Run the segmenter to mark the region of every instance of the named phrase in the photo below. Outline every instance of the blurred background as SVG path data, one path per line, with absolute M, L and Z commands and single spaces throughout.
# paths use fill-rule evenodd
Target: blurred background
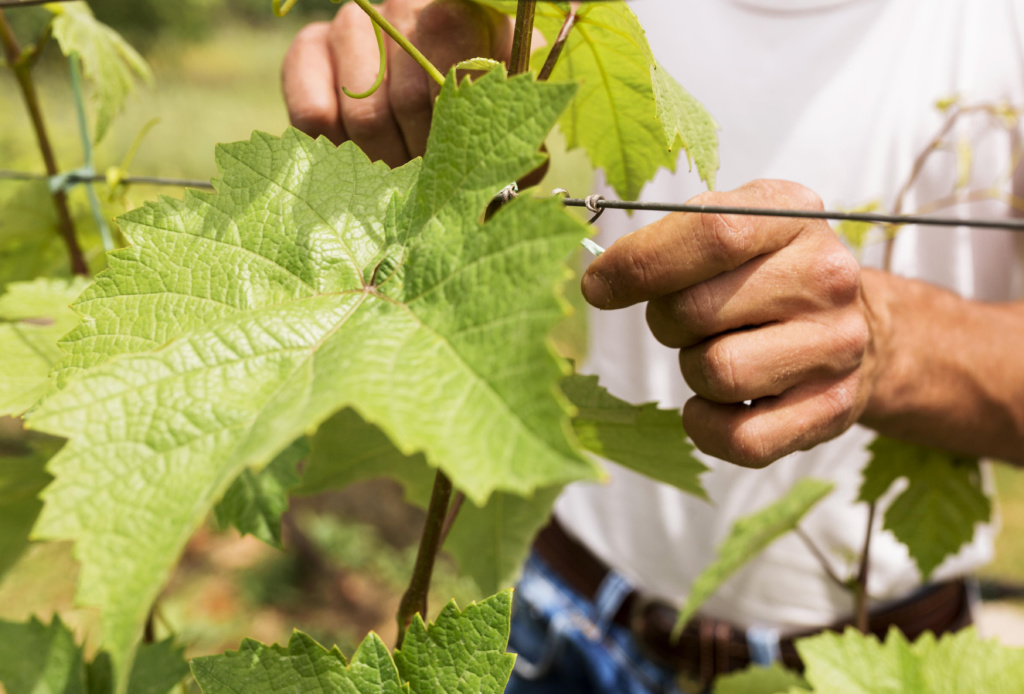
M 234 650 L 246 635 L 267 643 L 286 643 L 294 626 L 350 654 L 367 631 L 376 629 L 387 642 L 394 642 L 397 602 L 411 570 L 423 515 L 405 504 L 397 486 L 381 481 L 297 503 L 285 518 L 285 553 L 253 540 L 207 526 L 194 538 L 178 571 L 161 600 L 156 621 L 158 635 L 176 634 L 192 656 Z M 286 19 L 275 18 L 268 0 L 91 0 L 96 17 L 120 31 L 150 62 L 157 80 L 153 89 L 139 88 L 96 152 L 97 170 L 118 164 L 144 125 L 156 117 L 161 120 L 146 137 L 130 169 L 132 174 L 209 180 L 216 172 L 213 155 L 215 143 L 246 139 L 254 129 L 280 135 L 288 123 L 279 88 L 279 65 L 295 32 L 307 22 L 331 17 L 337 8 L 326 0 L 301 0 Z M 981 578 L 987 598 L 982 627 L 1016 646 L 1024 643 L 1024 473 L 1001 465 L 996 469 L 1003 526 L 996 560 Z M 96 616 L 72 606 L 76 569 L 66 544 L 35 545 L 0 583 L 0 619 L 23 620 L 34 614 L 45 619 L 56 610 L 81 629 L 87 629 Z M 80 167 L 82 155 L 76 129 L 65 61 L 51 44 L 38 69 L 38 85 L 61 169 Z M 0 69 L 0 168 L 42 173 L 43 169 L 24 108 L 9 71 Z M 442 561 L 435 576 L 436 595 L 455 596 L 461 605 L 479 597 L 471 581 L 459 579 L 451 562 Z M 45 10 L 25 8 L 7 12 L 26 44 L 45 20 Z M 181 197 L 182 189 L 133 186 L 127 192 L 128 203 L 136 205 L 161 193 Z M 0 420 L 0 449 L 24 436 L 15 422 Z M 434 599 L 432 611 L 443 606 Z

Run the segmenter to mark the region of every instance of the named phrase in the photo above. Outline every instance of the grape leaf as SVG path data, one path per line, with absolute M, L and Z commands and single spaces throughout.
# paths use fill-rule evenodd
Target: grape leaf
M 709 189 L 714 189 L 717 171 L 719 167 L 717 125 L 715 121 L 699 102 L 688 92 L 659 64 L 655 63 L 651 68 L 651 75 L 658 116 L 665 130 L 665 134 L 670 150 L 675 150 L 677 141 L 686 153 L 691 167 L 696 164 L 700 179 L 704 181 Z
M 217 523 L 222 528 L 232 525 L 244 534 L 250 534 L 273 546 L 281 548 L 281 516 L 288 508 L 288 494 L 301 481 L 296 465 L 307 456 L 309 449 L 308 441 L 302 437 L 280 454 L 260 472 L 245 469 L 235 481 L 214 510 Z
M 0 578 L 17 562 L 29 543 L 29 535 L 42 507 L 38 494 L 53 479 L 43 470 L 47 462 L 64 443 L 58 439 L 39 436 L 27 436 L 15 441 L 7 441 L 0 437 L 0 527 L 4 530 L 0 535 Z
M 125 100 L 134 88 L 136 76 L 149 85 L 153 82 L 152 72 L 144 58 L 114 30 L 96 19 L 86 2 L 71 3 L 53 3 L 46 6 L 55 16 L 53 22 L 53 34 L 65 56 L 77 53 L 81 59 L 84 75 L 94 84 L 97 109 L 95 129 L 95 142 L 101 142 L 113 119 L 121 109 Z
M 536 532 L 549 518 L 551 509 L 561 486 L 538 489 L 530 498 L 500 492 L 493 494 L 483 507 L 466 502 L 443 547 L 457 562 L 461 572 L 473 578 L 483 594 L 492 594 L 508 587 L 514 582 Z M 366 422 L 350 409 L 346 409 L 322 424 L 312 440 L 311 452 L 298 493 L 309 494 L 345 487 L 358 481 L 387 477 L 402 483 L 409 502 L 426 509 L 436 475 L 421 455 L 404 456 L 378 428 Z
M 321 424 L 311 441 L 309 458 L 296 494 L 313 494 L 334 489 L 341 489 L 357 482 L 382 477 L 388 477 L 403 483 L 407 500 L 425 509 L 428 504 L 436 473 L 430 468 L 421 454 L 410 456 L 403 454 L 378 427 L 367 422 L 352 409 L 346 408 Z
M 192 672 L 204 694 L 281 694 L 330 692 L 341 694 L 398 694 L 409 690 L 400 680 L 390 653 L 378 636 L 372 632 L 361 644 L 349 664 L 336 647 L 329 651 L 305 634 L 295 631 L 287 649 L 276 645 L 268 647 L 249 639 L 245 640 L 237 652 L 194 659 L 191 663 Z
M 290 129 L 282 139 L 263 134 L 218 149 L 218 193 L 188 192 L 184 201 L 165 198 L 121 217 L 122 229 L 133 245 L 110 255 L 110 266 L 74 306 L 88 318 L 63 341 L 69 353 L 60 376 L 63 389 L 48 397 L 30 418 L 30 426 L 71 439 L 48 467 L 54 478 L 35 532 L 42 538 L 73 540 L 81 567 L 79 601 L 102 609 L 105 642 L 118 672 L 126 672 L 148 611 L 190 534 L 243 469 L 261 467 L 297 438 L 346 406 L 381 428 L 404 454 L 422 453 L 477 504 L 499 489 L 528 495 L 534 489 L 597 475 L 594 465 L 575 450 L 565 399 L 555 388 L 566 367 L 547 350 L 546 335 L 565 313 L 555 289 L 567 273 L 562 262 L 588 231 L 555 200 L 519 199 L 484 224 L 481 217 L 495 190 L 538 165 L 540 144 L 575 90 L 571 86 L 544 84 L 495 71 L 458 87 L 450 76 L 436 105 L 426 157 L 392 172 L 348 143 L 338 148 Z
M 559 122 L 571 148 L 584 147 L 593 166 L 604 169 L 606 178 L 622 198 L 633 200 L 661 167 L 674 171 L 679 157 L 672 151 L 679 142 L 695 162 L 701 177 L 713 188 L 715 171 L 718 167 L 716 126 L 702 106 L 657 65 L 640 22 L 624 0 L 586 3 L 579 8 L 576 21 L 550 79 L 581 84 L 581 90 Z M 539 5 L 536 24 L 550 46 L 555 42 L 568 11 L 562 3 Z M 514 3 L 484 2 L 492 7 L 514 14 Z M 532 60 L 535 67 L 543 63 L 550 49 L 537 50 Z
M 782 535 L 793 530 L 804 516 L 834 488 L 830 482 L 806 478 L 801 480 L 780 500 L 761 510 L 736 521 L 728 537 L 718 549 L 718 556 L 698 577 L 691 588 L 687 602 L 680 612 L 673 632 L 678 634 L 689 620 L 728 578 Z
M 488 594 L 510 587 L 515 583 L 536 534 L 549 520 L 554 503 L 563 487 L 559 485 L 538 490 L 529 498 L 506 493 L 495 493 L 482 508 L 467 502 L 463 507 L 446 540 L 444 547 L 456 560 L 461 571 L 473 578 L 481 592 Z
M 58 222 L 52 197 L 46 180 L 20 181 L 0 180 L 0 291 L 4 290 L 8 283 L 31 280 L 41 276 L 50 277 L 69 277 L 71 270 L 66 247 L 58 231 Z M 68 204 L 78 241 L 91 272 L 98 272 L 106 266 L 102 240 L 84 188 L 77 187 L 68 192 Z M 123 203 L 104 200 L 101 204 L 104 217 L 109 220 L 124 211 Z
M 74 636 L 58 617 L 54 617 L 52 623 L 48 626 L 34 618 L 26 623 L 0 622 L 0 683 L 5 687 L 7 694 L 35 694 L 40 691 L 55 694 L 86 694 L 86 678 L 82 650 L 75 642 Z
M 906 546 L 925 580 L 947 558 L 973 539 L 975 524 L 989 522 L 991 515 L 991 502 L 983 491 L 979 463 L 975 459 L 879 436 L 869 447 L 873 457 L 865 469 L 859 499 L 869 503 L 878 501 L 898 478 L 906 478 L 909 484 L 884 512 L 884 527 Z
M 89 283 L 81 277 L 70 280 L 56 280 L 38 279 L 32 282 L 14 283 L 7 286 L 7 293 L 0 296 L 0 415 L 21 415 L 46 393 L 52 368 L 64 356 L 57 341 L 79 322 L 79 316 L 68 307 Z
M 51 196 L 46 181 L 11 182 L 3 180 L 0 184 L 0 290 L 4 290 L 8 282 L 27 281 L 40 276 L 51 276 L 68 273 L 70 269 L 66 248 L 57 231 L 57 221 Z
M 793 688 L 807 688 L 806 681 L 797 673 L 787 669 L 779 663 L 774 663 L 768 667 L 753 665 L 741 671 L 728 674 L 716 678 L 714 683 L 713 694 L 785 694 Z
M 1005 647 L 994 641 L 982 641 L 973 628 L 936 638 L 929 632 L 910 645 L 903 634 L 893 626 L 883 644 L 873 635 L 864 635 L 850 627 L 842 634 L 827 632 L 797 641 L 797 648 L 806 666 L 805 676 L 815 692 L 823 694 L 956 694 L 964 692 L 1016 692 L 1024 678 L 1024 651 Z
M 74 634 L 57 616 L 48 626 L 34 618 L 25 623 L 0 622 L 0 682 L 9 694 L 111 694 L 111 685 L 108 655 L 102 651 L 91 664 L 85 662 L 82 648 L 75 641 Z M 189 674 L 184 658 L 184 649 L 167 640 L 159 643 L 145 645 L 140 650 L 136 666 L 131 675 L 129 690 L 132 694 L 166 694 Z
M 573 427 L 584 448 L 640 473 L 706 500 L 707 496 L 699 478 L 708 468 L 693 456 L 694 446 L 690 443 L 682 426 L 681 414 L 677 411 L 658 410 L 656 403 L 635 406 L 620 400 L 601 387 L 596 376 L 575 376 L 563 381 L 562 389 L 579 411 L 573 419 Z
M 329 692 L 358 694 L 410 692 L 416 694 L 439 692 L 502 692 L 511 673 L 514 656 L 505 653 L 510 629 L 511 595 L 507 591 L 460 611 L 453 602 L 446 606 L 434 624 L 427 627 L 417 615 L 408 631 L 402 649 L 396 651 L 394 659 L 378 636 L 372 633 L 364 640 L 349 663 L 336 647 L 329 651 L 305 634 L 295 631 L 287 648 L 276 646 L 268 647 L 251 640 L 244 641 L 239 651 L 216 656 L 198 658 L 192 661 L 192 672 L 205 694 L 269 694 Z
M 410 684 L 410 691 L 415 694 L 433 692 L 469 694 L 501 694 L 507 685 L 516 656 L 506 652 L 509 638 L 512 597 L 511 591 L 505 591 L 477 604 L 472 604 L 461 613 L 453 600 L 444 608 L 434 623 L 427 627 L 417 613 L 407 631 L 401 648 L 395 652 L 395 661 L 402 679 Z

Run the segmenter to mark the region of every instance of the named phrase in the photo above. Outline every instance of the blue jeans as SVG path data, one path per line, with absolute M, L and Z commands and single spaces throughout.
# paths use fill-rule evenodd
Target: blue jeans
M 672 671 L 648 659 L 630 631 L 612 621 L 622 602 L 632 589 L 630 583 L 613 572 L 608 574 L 593 602 L 575 592 L 537 556 L 533 555 L 529 560 L 515 594 L 509 650 L 519 654 L 506 694 L 679 694 Z

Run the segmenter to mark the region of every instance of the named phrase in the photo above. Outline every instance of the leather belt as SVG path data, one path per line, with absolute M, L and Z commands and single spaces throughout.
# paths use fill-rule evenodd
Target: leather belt
M 673 645 L 670 635 L 678 611 L 664 602 L 646 599 L 635 590 L 623 602 L 612 621 L 630 630 L 652 658 L 703 685 L 711 682 L 716 676 L 746 667 L 751 661 L 745 630 L 723 621 L 697 617 L 687 625 L 679 641 Z M 883 640 L 890 626 L 896 626 L 912 641 L 927 630 L 939 634 L 969 626 L 971 619 L 965 583 L 962 579 L 933 585 L 904 601 L 871 613 L 868 630 Z M 534 550 L 574 591 L 593 601 L 609 569 L 585 547 L 567 534 L 555 518 L 535 539 Z M 794 645 L 795 640 L 826 630 L 842 632 L 852 621 L 842 621 L 825 627 L 793 635 L 780 641 L 781 658 L 787 667 L 802 671 L 803 665 Z

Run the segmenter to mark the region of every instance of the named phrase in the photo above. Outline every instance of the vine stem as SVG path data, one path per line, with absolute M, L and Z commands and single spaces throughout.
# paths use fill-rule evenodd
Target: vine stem
M 872 502 L 869 507 L 868 519 L 864 545 L 859 568 L 855 581 L 855 627 L 864 634 L 868 633 L 869 621 L 868 596 L 867 586 L 870 569 L 870 550 L 877 507 L 876 502 Z
M 846 591 L 849 591 L 850 587 L 849 583 L 840 578 L 831 565 L 829 561 L 819 547 L 815 544 L 811 538 L 799 525 L 795 530 L 796 534 L 802 541 L 819 563 L 827 576 L 836 585 Z
M 443 86 L 445 82 L 445 77 L 413 44 L 385 19 L 383 15 L 367 0 L 353 0 L 371 19 L 375 23 L 420 65 L 434 81 Z
M 15 74 L 35 132 L 38 144 L 48 175 L 55 176 L 59 171 L 44 121 L 36 89 L 31 74 L 31 69 L 22 59 L 22 52 L 11 27 L 2 9 L 0 9 L 0 40 L 9 66 Z M 68 206 L 66 193 L 62 190 L 56 190 L 52 194 L 58 218 L 59 230 L 68 250 L 72 272 L 79 275 L 88 275 L 88 270 L 84 255 L 78 243 L 73 222 Z
M 560 31 L 551 49 L 538 77 L 538 81 L 547 81 L 553 72 L 556 65 L 561 56 L 571 32 L 576 23 L 577 17 L 577 7 L 571 7 L 570 11 L 566 18 Z
M 426 519 L 410 583 L 401 600 L 397 616 L 398 626 L 398 636 L 395 649 L 401 648 L 407 628 L 417 613 L 425 619 L 427 614 L 427 599 L 436 558 L 440 547 L 453 487 L 448 477 L 439 470 L 436 475 Z
M 465 494 L 461 492 L 457 492 L 452 501 L 451 506 L 444 523 L 441 534 L 439 549 L 443 546 L 463 506 L 466 499 Z
M 532 46 L 533 29 L 535 24 L 536 0 L 518 0 L 517 10 L 512 49 L 509 65 L 509 75 L 512 76 L 528 72 Z

